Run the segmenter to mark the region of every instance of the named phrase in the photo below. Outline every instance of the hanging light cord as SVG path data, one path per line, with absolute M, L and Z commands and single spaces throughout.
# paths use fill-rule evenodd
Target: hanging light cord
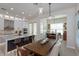
M 51 3 L 49 3 L 49 18 L 51 15 Z

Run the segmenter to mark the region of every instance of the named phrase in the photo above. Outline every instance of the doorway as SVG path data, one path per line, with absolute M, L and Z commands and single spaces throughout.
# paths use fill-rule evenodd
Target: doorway
M 67 39 L 67 18 L 65 16 L 64 18 L 60 18 L 56 19 L 50 21 L 49 28 L 50 32 L 49 30 L 50 33 L 54 33 L 58 35 L 59 37 L 60 38 L 66 41 Z M 54 21 L 54 22 L 53 23 L 53 21 Z
M 29 34 L 33 35 L 37 35 L 37 23 L 30 23 L 29 26 Z

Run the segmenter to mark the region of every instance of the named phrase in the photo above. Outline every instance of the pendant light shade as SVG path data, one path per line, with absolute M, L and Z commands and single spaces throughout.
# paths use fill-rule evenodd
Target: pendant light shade
M 53 18 L 51 16 L 51 3 L 48 3 L 49 7 L 49 15 L 48 19 L 49 19 Z

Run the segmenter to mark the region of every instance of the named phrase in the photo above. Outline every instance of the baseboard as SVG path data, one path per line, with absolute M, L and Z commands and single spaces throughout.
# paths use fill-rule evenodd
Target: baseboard
M 75 47 L 69 46 L 66 47 L 70 48 L 75 49 Z

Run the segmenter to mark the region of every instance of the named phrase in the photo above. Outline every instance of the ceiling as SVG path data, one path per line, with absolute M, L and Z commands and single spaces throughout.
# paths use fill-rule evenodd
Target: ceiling
M 0 13 L 2 14 L 6 14 L 7 11 L 8 13 L 8 15 L 15 16 L 23 18 L 24 17 L 28 19 L 35 19 L 35 18 L 40 16 L 39 13 L 39 8 L 43 8 L 43 13 L 41 14 L 42 16 L 45 15 L 47 15 L 43 17 L 47 17 L 49 14 L 48 15 L 49 10 L 48 3 L 41 3 L 37 4 L 31 3 L 0 3 Z M 64 9 L 69 8 L 71 8 L 77 4 L 74 3 L 52 3 L 51 8 L 52 13 L 53 12 Z M 1 9 L 2 8 L 7 9 L 5 11 Z M 9 8 L 14 8 L 14 10 L 12 10 Z M 24 12 L 24 14 L 21 13 Z

